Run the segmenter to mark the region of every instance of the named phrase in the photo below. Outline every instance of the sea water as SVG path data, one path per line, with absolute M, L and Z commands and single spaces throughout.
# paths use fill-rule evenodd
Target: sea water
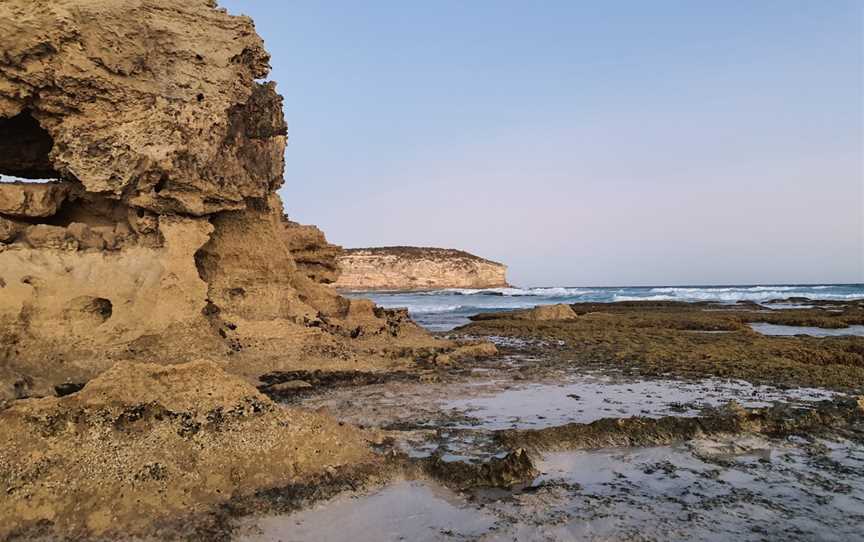
M 522 288 L 466 289 L 450 289 L 419 292 L 380 292 L 348 293 L 348 297 L 363 297 L 371 299 L 381 306 L 390 308 L 405 307 L 419 324 L 433 331 L 446 331 L 469 322 L 468 317 L 480 313 L 533 307 L 537 305 L 563 303 L 632 301 L 636 300 L 709 301 L 721 303 L 732 303 L 742 300 L 754 301 L 773 308 L 785 308 L 788 304 L 769 304 L 773 300 L 795 297 L 837 301 L 864 299 L 864 284 L 822 285 L 787 285 L 680 286 L 612 287 L 544 287 Z

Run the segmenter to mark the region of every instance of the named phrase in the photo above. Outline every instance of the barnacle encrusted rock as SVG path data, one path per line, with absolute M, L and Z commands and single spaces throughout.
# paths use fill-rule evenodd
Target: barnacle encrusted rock
M 55 179 L 49 183 L 0 183 L 0 400 L 55 393 L 55 387 L 85 383 L 121 359 L 177 363 L 204 357 L 231 361 L 226 369 L 254 380 L 266 372 L 299 368 L 380 369 L 411 360 L 413 349 L 453 348 L 449 342 L 432 338 L 400 312 L 380 309 L 360 300 L 350 301 L 322 284 L 336 279 L 335 248 L 316 229 L 285 224 L 283 207 L 276 191 L 282 183 L 286 126 L 275 84 L 258 82 L 268 73 L 268 57 L 250 19 L 231 15 L 210 0 L 138 0 L 131 2 L 76 0 L 4 0 L 0 8 L 0 174 L 35 179 Z
M 0 413 L 0 539 L 33 539 L 50 527 L 51 539 L 123 539 L 151 531 L 155 523 L 174 518 L 195 517 L 232 498 L 236 499 L 261 490 L 311 482 L 333 470 L 376 461 L 363 432 L 320 414 L 277 406 L 242 379 L 228 375 L 215 363 L 203 361 L 173 366 L 121 362 L 86 385 L 80 392 L 65 397 L 22 400 Z

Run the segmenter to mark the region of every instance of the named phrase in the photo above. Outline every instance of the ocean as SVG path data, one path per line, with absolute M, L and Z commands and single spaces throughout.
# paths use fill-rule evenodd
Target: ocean
M 350 297 L 369 298 L 381 306 L 389 308 L 406 307 L 416 322 L 432 331 L 447 331 L 469 322 L 468 317 L 479 313 L 526 308 L 544 304 L 587 302 L 610 302 L 636 300 L 710 301 L 726 303 L 748 300 L 771 306 L 770 301 L 792 297 L 804 297 L 816 300 L 841 300 L 864 299 L 864 284 L 782 285 L 679 286 L 613 287 L 553 287 L 474 289 L 452 289 L 418 292 L 378 292 L 346 293 Z

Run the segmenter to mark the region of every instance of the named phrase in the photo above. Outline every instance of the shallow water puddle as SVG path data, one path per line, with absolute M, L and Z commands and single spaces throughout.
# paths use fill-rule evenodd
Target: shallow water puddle
M 814 445 L 796 445 L 792 442 L 773 442 L 757 437 L 734 437 L 730 442 L 694 441 L 682 446 L 549 454 L 538 466 L 543 473 L 536 484 L 572 484 L 571 499 L 550 503 L 550 509 L 566 513 L 568 519 L 558 531 L 579 538 L 615 539 L 633 537 L 638 539 L 737 540 L 763 539 L 771 533 L 785 533 L 794 539 L 843 540 L 861 540 L 864 536 L 864 461 L 862 446 L 846 442 L 819 442 Z M 524 509 L 529 501 L 517 495 L 512 510 Z
M 551 453 L 537 463 L 542 474 L 525 490 L 511 493 L 502 491 L 456 494 L 427 482 L 400 482 L 369 493 L 344 495 L 296 514 L 245 520 L 243 540 L 318 540 L 359 542 L 377 540 L 670 540 L 765 540 L 784 532 L 784 538 L 812 540 L 862 540 L 864 525 L 864 447 L 845 441 L 772 441 L 753 436 L 737 436 L 729 440 L 696 440 L 680 446 Z
M 782 389 L 769 386 L 755 386 L 741 380 L 707 379 L 684 381 L 667 379 L 635 380 L 592 373 L 576 374 L 558 378 L 559 383 L 522 383 L 503 373 L 493 373 L 483 370 L 466 379 L 454 382 L 425 383 L 399 382 L 336 390 L 303 400 L 303 406 L 314 409 L 324 407 L 341 420 L 365 426 L 390 427 L 397 425 L 431 428 L 476 429 L 542 428 L 576 422 L 587 423 L 603 418 L 637 416 L 695 416 L 705 407 L 717 407 L 734 400 L 746 407 L 764 407 L 777 401 L 794 402 L 820 401 L 834 397 L 835 393 L 823 389 L 805 388 Z
M 817 337 L 860 336 L 864 337 L 864 325 L 853 325 L 845 328 L 833 329 L 804 326 L 791 326 L 762 323 L 749 323 L 750 327 L 754 330 L 764 335 L 775 336 L 784 336 L 807 335 Z
M 447 540 L 472 540 L 490 529 L 496 521 L 495 516 L 483 512 L 471 506 L 456 494 L 433 484 L 416 481 L 402 481 L 366 495 L 344 495 L 310 509 L 286 516 L 265 517 L 245 522 L 241 530 L 248 531 L 238 538 L 247 541 L 328 541 L 373 542 L 395 540 L 418 541 Z
M 766 407 L 776 401 L 815 401 L 831 398 L 834 394 L 825 390 L 806 388 L 783 390 L 767 386 L 754 386 L 744 381 L 713 379 L 695 381 L 655 380 L 618 382 L 608 377 L 582 375 L 573 382 L 559 385 L 531 385 L 504 390 L 493 394 L 449 400 L 442 403 L 443 409 L 461 413 L 471 418 L 468 422 L 458 423 L 455 427 L 479 427 L 492 430 L 515 428 L 540 428 L 572 423 L 588 423 L 606 417 L 659 416 L 696 416 L 703 407 L 717 407 L 734 400 L 746 407 Z
M 398 382 L 332 390 L 324 394 L 306 398 L 302 404 L 309 409 L 325 408 L 338 419 L 356 425 L 389 429 L 396 448 L 414 459 L 438 454 L 446 461 L 483 461 L 506 452 L 494 438 L 493 431 L 512 428 L 535 429 L 574 423 L 588 423 L 604 418 L 632 417 L 697 416 L 705 407 L 719 407 L 733 400 L 746 407 L 764 407 L 776 402 L 803 404 L 833 398 L 835 393 L 821 389 L 801 388 L 785 390 L 768 386 L 754 386 L 744 381 L 715 379 L 684 381 L 666 379 L 636 380 L 590 372 L 556 376 L 558 382 L 528 383 L 514 380 L 513 374 L 495 370 L 472 374 L 455 381 L 426 383 Z

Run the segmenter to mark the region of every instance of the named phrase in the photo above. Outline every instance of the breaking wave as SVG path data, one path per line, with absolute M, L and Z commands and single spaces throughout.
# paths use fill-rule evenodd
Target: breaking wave
M 418 323 L 434 330 L 448 330 L 468 322 L 468 317 L 478 313 L 526 308 L 544 304 L 588 302 L 645 301 L 682 301 L 687 302 L 706 301 L 722 303 L 732 303 L 744 300 L 762 303 L 777 299 L 796 298 L 807 298 L 813 300 L 841 300 L 864 299 L 864 284 L 838 285 L 786 285 L 671 286 L 637 287 L 551 287 L 472 289 L 449 289 L 421 292 L 382 292 L 349 294 L 353 297 L 366 297 L 385 307 L 406 307 Z
M 501 288 L 479 289 L 447 289 L 424 292 L 419 293 L 422 295 L 483 295 L 516 297 L 528 296 L 543 297 L 557 297 L 589 295 L 600 291 L 595 289 L 564 287 L 539 287 L 535 288 Z

